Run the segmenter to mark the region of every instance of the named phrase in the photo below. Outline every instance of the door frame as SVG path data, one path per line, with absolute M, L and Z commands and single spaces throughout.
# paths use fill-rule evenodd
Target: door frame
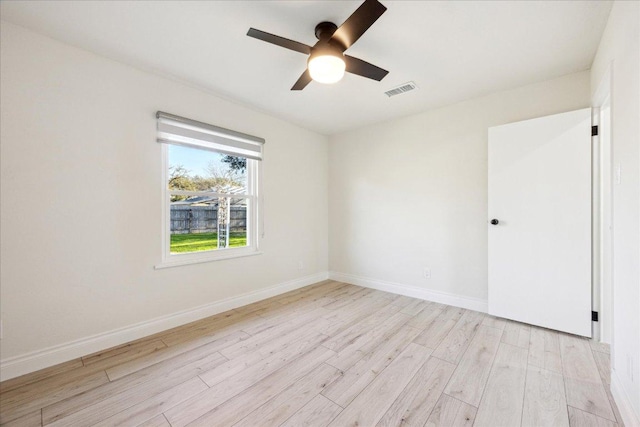
M 593 310 L 599 312 L 599 321 L 592 324 L 594 339 L 610 344 L 613 349 L 614 333 L 613 298 L 614 292 L 613 263 L 613 217 L 612 213 L 613 203 L 613 170 L 611 120 L 611 89 L 612 67 L 610 63 L 592 97 L 593 116 L 593 125 L 598 126 L 598 136 L 593 136 L 593 240 L 592 256 L 593 260 Z

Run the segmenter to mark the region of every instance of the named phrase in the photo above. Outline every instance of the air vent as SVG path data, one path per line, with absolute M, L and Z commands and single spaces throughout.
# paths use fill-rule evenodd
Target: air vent
M 417 89 L 417 85 L 413 82 L 407 82 L 384 93 L 389 97 L 390 97 L 411 91 L 415 89 Z

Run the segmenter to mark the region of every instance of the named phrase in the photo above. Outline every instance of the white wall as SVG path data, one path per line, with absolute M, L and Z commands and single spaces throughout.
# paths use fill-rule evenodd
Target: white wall
M 591 77 L 592 94 L 596 103 L 596 91 L 610 68 L 611 84 L 612 146 L 614 171 L 621 166 L 621 183 L 613 182 L 613 295 L 612 390 L 627 425 L 640 425 L 640 3 L 615 1 L 592 68 Z
M 333 276 L 359 283 L 383 286 L 393 284 L 389 288 L 478 309 L 487 308 L 487 127 L 582 108 L 589 106 L 589 72 L 585 71 L 556 79 L 482 97 L 457 104 L 331 137 L 329 152 L 329 181 L 330 243 L 329 266 Z M 430 267 L 432 279 L 424 279 L 423 272 L 424 267 Z M 399 101 L 410 93 L 389 100 L 390 105 Z
M 4 329 L 1 344 L 4 379 L 14 375 L 136 337 L 187 319 L 184 315 L 159 324 L 90 339 L 67 347 L 49 348 L 276 285 L 300 286 L 326 277 L 328 245 L 327 200 L 327 138 L 180 83 L 156 76 L 60 43 L 2 21 L 1 44 L 1 312 Z M 266 138 L 264 174 L 266 236 L 259 242 L 264 255 L 158 270 L 153 267 L 161 261 L 161 146 L 155 142 L 155 110 L 161 110 Z M 302 261 L 306 268 L 299 270 L 297 261 Z

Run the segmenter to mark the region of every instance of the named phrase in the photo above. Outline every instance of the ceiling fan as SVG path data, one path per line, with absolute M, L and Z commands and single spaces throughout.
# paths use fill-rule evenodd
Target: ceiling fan
M 387 75 L 388 71 L 357 58 L 343 54 L 346 50 L 356 42 L 381 15 L 388 9 L 377 0 L 366 0 L 339 28 L 333 22 L 320 22 L 315 29 L 315 35 L 318 41 L 313 47 L 256 29 L 250 28 L 247 35 L 251 37 L 308 55 L 307 68 L 290 90 L 302 90 L 313 80 L 323 83 L 335 83 L 341 79 L 345 71 L 378 81 L 382 80 Z

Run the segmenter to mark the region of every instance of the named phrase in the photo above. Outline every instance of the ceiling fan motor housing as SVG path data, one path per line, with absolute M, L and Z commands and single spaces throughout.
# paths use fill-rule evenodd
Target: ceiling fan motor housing
M 315 28 L 315 35 L 318 40 L 322 40 L 324 41 L 329 40 L 334 33 L 338 29 L 337 25 L 331 22 L 325 21 L 319 23 Z
M 342 50 L 336 46 L 326 43 L 328 44 L 323 44 L 318 46 L 314 46 L 311 51 L 310 55 L 307 62 L 311 61 L 314 58 L 320 56 L 332 56 L 342 58 L 344 61 L 344 55 Z

